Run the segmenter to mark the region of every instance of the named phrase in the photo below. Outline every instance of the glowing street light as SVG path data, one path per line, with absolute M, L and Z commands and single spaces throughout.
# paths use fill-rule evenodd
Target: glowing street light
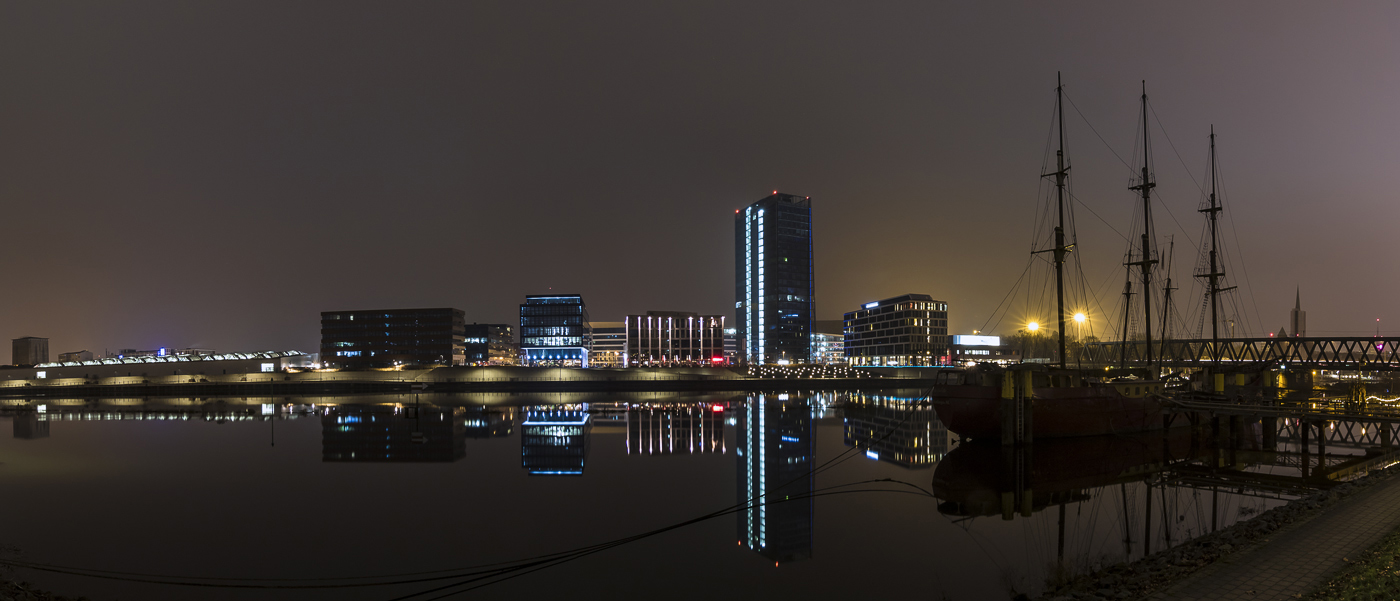
M 1039 329 L 1039 324 L 1034 321 L 1028 323 L 1027 328 L 1029 331 L 1034 332 Z
M 1087 316 L 1084 313 L 1081 312 L 1074 314 L 1073 318 L 1075 322 L 1082 324 L 1087 320 Z

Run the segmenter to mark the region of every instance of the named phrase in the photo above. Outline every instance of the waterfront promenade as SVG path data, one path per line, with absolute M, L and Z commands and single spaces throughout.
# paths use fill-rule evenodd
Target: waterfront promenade
M 1311 519 L 1285 527 L 1257 544 L 1227 556 L 1148 598 L 1162 601 L 1249 600 L 1266 601 L 1296 599 L 1323 584 L 1347 564 L 1347 559 L 1357 559 L 1359 554 L 1379 541 L 1400 524 L 1400 478 L 1389 478 L 1384 481 L 1339 501 Z

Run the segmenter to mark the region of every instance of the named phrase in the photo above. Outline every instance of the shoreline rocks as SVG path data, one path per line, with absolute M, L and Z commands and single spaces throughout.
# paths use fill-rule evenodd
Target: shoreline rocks
M 1311 518 L 1340 500 L 1400 473 L 1400 468 L 1393 467 L 1384 470 L 1374 471 L 1362 478 L 1302 497 L 1216 532 L 1204 535 L 1130 563 L 1121 563 L 1079 576 L 1036 597 L 1037 601 L 1087 601 L 1145 598 L 1225 556 L 1249 547 L 1256 543 L 1266 543 L 1269 535 L 1285 526 Z

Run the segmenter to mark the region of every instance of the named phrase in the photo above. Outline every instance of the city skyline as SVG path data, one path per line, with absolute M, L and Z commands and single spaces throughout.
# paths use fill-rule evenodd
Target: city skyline
M 1196 205 L 1209 125 L 1216 125 L 1230 217 L 1260 321 L 1255 336 L 1285 327 L 1299 286 L 1311 335 L 1364 335 L 1397 322 L 1380 228 L 1396 213 L 1385 175 L 1400 153 L 1388 104 L 1400 85 L 1389 69 L 1400 47 L 1384 30 L 1397 9 L 1348 10 L 1292 5 L 1214 7 L 1208 21 L 1188 6 L 1055 9 L 1040 6 L 894 7 L 861 13 L 838 5 L 658 7 L 641 4 L 554 8 L 478 5 L 435 16 L 358 4 L 333 13 L 312 7 L 132 4 L 75 12 L 47 5 L 0 6 L 0 69 L 12 91 L 0 111 L 0 197 L 12 210 L 13 293 L 0 303 L 0 335 L 48 337 L 55 352 L 122 348 L 314 349 L 319 312 L 374 307 L 458 307 L 476 322 L 508 324 L 525 294 L 582 293 L 599 320 L 663 309 L 726 314 L 733 295 L 730 215 L 774 189 L 809 195 L 821 205 L 813 224 L 818 319 L 835 319 L 866 302 L 912 292 L 947 300 L 951 334 L 978 329 L 1024 266 L 1056 70 L 1064 72 L 1076 197 L 1103 220 L 1081 211 L 1079 247 L 1090 280 L 1116 279 L 1133 199 L 1114 153 L 1131 153 L 1138 87 L 1144 78 L 1165 136 L 1157 135 L 1158 235 L 1200 239 Z M 1369 294 L 1342 296 L 1360 281 Z

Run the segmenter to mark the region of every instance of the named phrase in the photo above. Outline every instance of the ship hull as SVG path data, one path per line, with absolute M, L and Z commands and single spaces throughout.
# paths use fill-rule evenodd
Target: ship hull
M 1163 406 L 1155 397 L 1127 397 L 1108 385 L 1068 388 L 1034 388 L 1032 398 L 1032 429 L 1034 438 L 1055 438 L 1139 433 L 1164 429 Z M 965 438 L 993 440 L 999 439 L 1002 431 L 1002 388 L 997 386 L 958 385 L 935 388 L 931 399 L 940 420 L 949 430 Z

